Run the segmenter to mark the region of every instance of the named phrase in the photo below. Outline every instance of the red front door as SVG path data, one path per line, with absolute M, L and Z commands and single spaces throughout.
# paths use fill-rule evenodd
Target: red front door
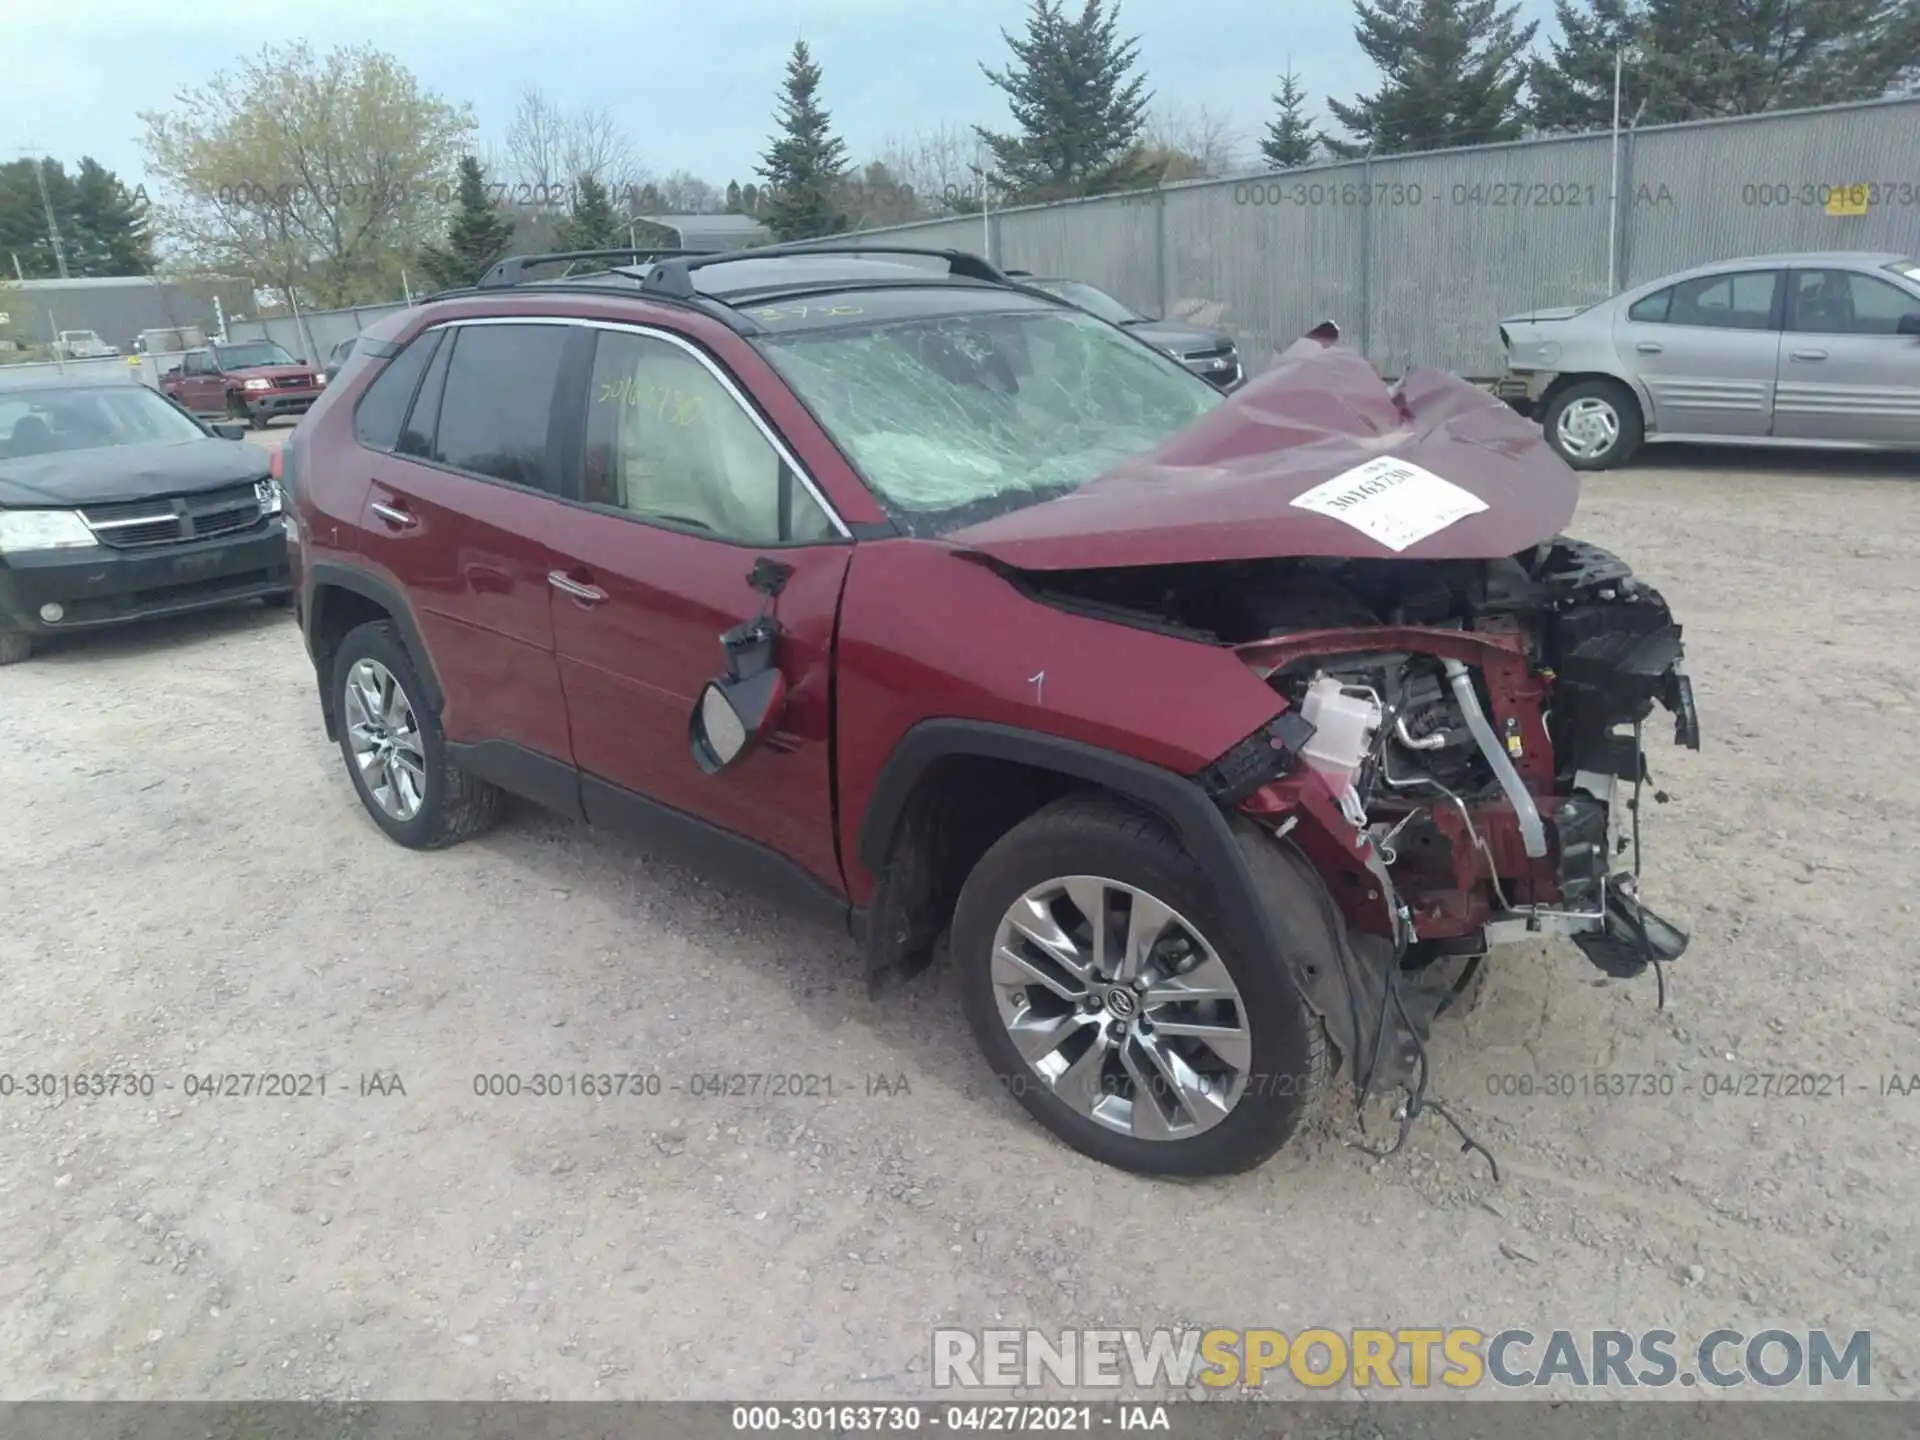
M 563 523 L 563 586 L 554 599 L 554 638 L 577 764 L 585 774 L 764 844 L 791 858 L 838 893 L 843 887 L 833 828 L 830 699 L 833 633 L 851 544 L 799 477 L 792 462 L 704 358 L 685 344 L 659 335 L 601 331 L 587 395 L 582 500 Z M 784 629 L 776 660 L 787 679 L 790 701 L 776 734 L 732 770 L 710 777 L 694 764 L 687 726 L 702 685 L 725 672 L 719 635 L 755 614 L 763 601 L 746 577 L 762 555 L 793 568 L 774 612 Z M 589 820 L 594 819 L 594 786 L 585 787 Z
M 175 377 L 174 396 L 184 407 L 197 413 L 206 414 L 223 410 L 225 405 L 224 384 L 214 365 L 210 351 L 190 351 L 182 357 L 180 374 Z

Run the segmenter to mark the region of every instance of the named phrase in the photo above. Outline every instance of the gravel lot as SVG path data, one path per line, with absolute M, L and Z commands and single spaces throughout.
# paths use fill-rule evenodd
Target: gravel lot
M 309 667 L 285 612 L 243 610 L 72 643 L 0 673 L 6 974 L 0 1071 L 149 1071 L 152 1098 L 0 1099 L 0 1386 L 5 1398 L 875 1398 L 926 1394 L 931 1324 L 1609 1327 L 1872 1329 L 1877 1393 L 1915 1395 L 1920 1376 L 1919 1096 L 1882 1095 L 1881 1076 L 1920 1071 L 1916 1019 L 1920 475 L 1911 462 L 1703 454 L 1590 480 L 1575 531 L 1621 550 L 1668 595 L 1686 626 L 1707 747 L 1652 751 L 1668 806 L 1649 806 L 1647 896 L 1695 932 L 1660 1015 L 1652 982 L 1607 983 L 1569 946 L 1504 952 L 1479 1008 L 1437 1035 L 1434 1088 L 1499 1156 L 1502 1185 L 1435 1120 L 1385 1163 L 1354 1152 L 1346 1107 L 1260 1172 L 1220 1184 L 1155 1184 L 1094 1166 L 1055 1144 L 986 1081 L 944 970 L 871 1003 L 850 943 L 739 899 L 634 847 L 525 810 L 483 840 L 434 856 L 395 848 L 366 819 L 319 724 Z M 498 1071 L 657 1071 L 664 1093 L 615 1099 L 479 1098 L 473 1076 Z M 830 1099 L 694 1099 L 673 1084 L 712 1071 L 831 1073 L 847 1091 Z M 1598 1070 L 1668 1076 L 1674 1095 L 1498 1097 L 1502 1075 Z M 187 1074 L 325 1073 L 324 1099 L 187 1098 Z M 1842 1074 L 1844 1098 L 1701 1098 L 1704 1075 Z M 405 1094 L 360 1093 L 372 1073 L 398 1077 Z

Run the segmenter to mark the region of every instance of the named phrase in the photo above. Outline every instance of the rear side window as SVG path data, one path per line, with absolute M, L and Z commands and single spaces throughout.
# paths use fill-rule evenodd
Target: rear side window
M 1701 327 L 1746 330 L 1770 330 L 1781 279 L 1780 271 L 1760 271 L 1704 276 L 1674 285 L 1667 319 L 1668 323 Z
M 415 398 L 397 448 L 399 453 L 426 459 L 433 458 L 434 432 L 443 396 L 447 370 L 453 347 L 451 338 L 444 331 L 438 332 L 443 338 L 429 364 L 423 381 Z
M 434 444 L 434 459 L 450 467 L 532 488 L 557 491 L 548 462 L 548 437 L 555 391 L 569 331 L 564 325 L 512 325 L 463 326 L 454 338 Z
M 442 331 L 432 330 L 418 337 L 397 355 L 372 382 L 356 407 L 354 419 L 354 434 L 359 443 L 373 449 L 392 452 L 398 445 L 403 425 L 421 378 L 440 340 Z
M 1642 323 L 1665 323 L 1673 293 L 1672 286 L 1642 298 L 1629 308 L 1628 317 L 1630 321 Z

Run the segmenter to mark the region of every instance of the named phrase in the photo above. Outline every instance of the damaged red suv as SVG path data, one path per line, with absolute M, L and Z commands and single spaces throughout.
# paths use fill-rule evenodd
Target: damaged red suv
M 504 260 L 482 283 L 382 321 L 285 449 L 299 620 L 316 670 L 322 717 L 371 819 L 403 846 L 442 847 L 483 830 L 507 791 L 588 823 L 632 832 L 824 913 L 863 943 L 872 982 L 920 969 L 945 943 L 986 1060 L 1034 1117 L 1076 1150 L 1129 1170 L 1194 1175 L 1250 1168 L 1287 1142 L 1341 1071 L 1360 1097 L 1404 1088 L 1403 1126 L 1423 1108 L 1428 1028 L 1499 942 L 1564 934 L 1607 974 L 1628 978 L 1679 956 L 1687 937 L 1638 903 L 1621 820 L 1646 773 L 1641 730 L 1657 702 L 1699 744 L 1679 629 L 1662 598 L 1612 555 L 1561 535 L 1577 504 L 1577 478 L 1506 405 L 1451 376 L 1415 371 L 1393 389 L 1323 328 L 1230 397 L 1119 328 L 957 253 L 794 247 L 698 257 L 637 251 Z M 538 279 L 554 258 L 606 269 Z

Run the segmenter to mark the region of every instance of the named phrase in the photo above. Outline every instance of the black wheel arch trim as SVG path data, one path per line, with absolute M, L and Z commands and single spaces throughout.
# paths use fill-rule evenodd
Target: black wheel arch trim
M 1170 825 L 1190 854 L 1212 880 L 1236 927 L 1277 960 L 1289 951 L 1267 908 L 1258 898 L 1255 877 L 1226 813 L 1194 781 L 1169 769 L 1082 742 L 995 723 L 939 717 L 917 723 L 900 738 L 878 776 L 861 825 L 857 848 L 862 863 L 875 876 L 883 875 L 908 802 L 918 784 L 936 762 L 948 756 L 969 756 L 1022 763 L 1099 786 L 1143 806 Z
M 436 714 L 444 708 L 444 693 L 412 607 L 404 593 L 391 584 L 356 567 L 335 561 L 315 561 L 305 569 L 300 607 L 308 652 L 318 667 L 320 656 L 317 633 L 320 613 L 313 600 L 324 586 L 349 591 L 377 604 L 390 615 L 400 632 L 427 692 L 425 700 Z M 320 675 L 324 706 L 328 702 L 325 694 L 328 676 Z

